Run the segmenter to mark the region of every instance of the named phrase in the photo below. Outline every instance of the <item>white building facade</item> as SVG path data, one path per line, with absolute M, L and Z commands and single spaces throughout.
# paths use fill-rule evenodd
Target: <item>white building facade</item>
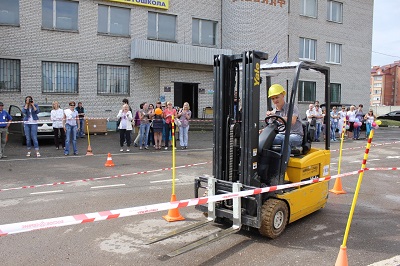
M 307 60 L 331 67 L 332 102 L 369 105 L 369 86 L 372 37 L 373 0 L 285 0 L 204 0 L 200 1 L 172 0 L 0 0 L 0 100 L 7 106 L 13 104 L 22 105 L 25 97 L 30 94 L 38 102 L 50 102 L 58 100 L 64 108 L 69 101 L 82 101 L 88 115 L 94 117 L 115 117 L 121 106 L 123 97 L 129 99 L 132 108 L 137 110 L 141 102 L 171 101 L 179 107 L 186 101 L 190 103 L 194 117 L 200 117 L 204 107 L 212 106 L 213 92 L 213 54 L 234 54 L 249 50 L 259 50 L 269 53 L 270 62 L 276 54 L 279 62 Z M 318 92 L 321 80 L 311 76 L 301 76 L 297 100 L 301 109 L 305 111 L 309 103 L 319 99 L 323 103 L 323 94 Z

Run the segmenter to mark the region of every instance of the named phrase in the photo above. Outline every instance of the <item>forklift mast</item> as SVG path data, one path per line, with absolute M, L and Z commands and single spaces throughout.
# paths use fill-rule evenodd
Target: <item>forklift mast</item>
M 257 177 L 257 155 L 259 132 L 260 85 L 261 83 L 261 60 L 268 60 L 268 54 L 256 51 L 249 51 L 236 55 L 214 55 L 214 103 L 213 137 L 214 143 L 213 174 L 217 179 L 227 181 L 240 183 L 249 186 L 252 178 Z M 235 94 L 239 97 L 235 102 Z M 242 85 L 240 94 L 240 81 Z

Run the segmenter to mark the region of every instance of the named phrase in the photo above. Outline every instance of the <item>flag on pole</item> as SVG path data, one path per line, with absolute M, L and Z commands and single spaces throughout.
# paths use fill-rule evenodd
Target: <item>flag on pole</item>
M 271 63 L 278 63 L 278 55 L 279 51 L 278 51 L 273 59 Z

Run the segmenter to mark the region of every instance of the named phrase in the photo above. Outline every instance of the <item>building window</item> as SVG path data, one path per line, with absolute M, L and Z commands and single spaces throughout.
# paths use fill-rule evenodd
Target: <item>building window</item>
M 342 49 L 342 45 L 340 44 L 333 43 L 327 42 L 326 49 L 327 63 L 333 63 L 340 64 L 341 62 Z
M 315 61 L 316 59 L 316 40 L 304 38 L 300 38 L 299 47 L 299 58 L 304 59 L 312 60 Z
M 381 91 L 379 90 L 374 90 L 374 94 L 380 94 Z
M 129 95 L 130 91 L 129 86 L 130 81 L 129 72 L 129 67 L 127 66 L 98 65 L 97 76 L 98 82 L 97 86 L 97 90 L 98 94 L 108 95 L 112 94 L 113 95 Z
M 382 83 L 374 83 L 374 87 L 379 87 L 377 88 L 382 87 Z
M 374 76 L 374 80 L 377 81 L 381 81 L 382 80 L 382 76 Z
M 51 62 L 45 62 L 45 60 L 42 64 L 42 93 L 78 93 L 78 63 Z
M 373 97 L 373 100 L 376 101 L 380 101 L 380 97 Z
M 213 21 L 198 19 L 193 19 L 192 24 L 192 43 L 195 45 L 216 46 L 216 30 L 217 22 Z
M 336 83 L 332 83 L 330 84 L 331 96 L 330 94 L 331 102 L 334 103 L 340 103 L 341 101 L 341 84 Z
M 130 22 L 130 9 L 125 8 L 113 7 L 109 6 L 99 5 L 98 8 L 98 32 L 106 34 L 119 35 L 129 36 L 130 32 L 129 28 Z
M 342 3 L 335 1 L 328 0 L 327 11 L 327 20 L 329 21 L 341 23 L 343 22 L 343 3 Z
M 17 0 L 1 0 L 0 3 L 0 24 L 7 25 L 13 25 L 18 26 L 19 24 L 19 1 Z
M 298 101 L 301 102 L 315 102 L 316 98 L 316 82 L 304 81 L 299 81 L 299 85 Z
M 3 92 L 20 92 L 21 90 L 21 86 L 20 77 L 21 73 L 20 68 L 20 60 L 6 59 L 1 59 L 0 57 L 0 93 Z
M 168 15 L 159 13 L 149 12 L 148 15 L 148 37 L 149 39 L 153 39 L 167 41 L 171 41 L 175 42 L 176 40 L 176 16 L 172 15 Z
M 78 6 L 79 2 L 74 1 L 62 0 L 42 0 L 42 27 L 46 29 L 70 30 L 74 31 L 78 31 Z
M 301 0 L 301 7 L 300 14 L 304 16 L 307 16 L 316 18 L 317 16 L 317 0 Z

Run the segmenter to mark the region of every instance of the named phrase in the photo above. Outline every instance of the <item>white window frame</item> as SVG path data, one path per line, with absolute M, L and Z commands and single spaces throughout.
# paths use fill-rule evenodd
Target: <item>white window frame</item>
M 79 65 L 78 63 L 64 62 L 60 62 L 42 61 L 42 93 L 61 93 L 76 94 L 78 93 Z
M 79 8 L 79 2 L 75 1 L 61 0 L 52 0 L 52 25 L 53 26 L 49 27 L 43 23 L 45 14 L 43 10 L 43 0 L 42 1 L 42 28 L 45 29 L 65 30 L 68 31 L 78 31 Z M 76 11 L 75 17 L 71 19 L 76 19 L 76 21 L 72 22 L 71 20 L 71 27 L 67 28 L 63 28 L 59 25 L 57 25 L 57 20 L 61 18 L 70 19 L 72 18 L 67 17 L 59 17 L 57 14 L 57 3 L 61 3 L 59 2 L 70 3 L 71 10 L 69 11 Z M 72 9 L 76 8 L 76 10 Z
M 214 47 L 216 46 L 217 30 L 217 23 L 216 21 L 193 18 L 192 21 L 192 45 L 209 46 Z M 203 32 L 203 24 L 205 24 L 206 23 L 212 23 L 213 28 L 213 32 Z M 208 36 L 213 36 L 212 37 L 213 41 L 213 43 L 206 42 L 207 38 L 207 35 L 205 38 L 202 34 L 208 34 Z M 196 26 L 197 28 L 197 34 L 194 33 L 196 33 L 195 28 Z
M 342 23 L 343 23 L 343 3 L 336 1 L 328 0 L 327 5 L 327 20 L 331 22 Z M 334 6 L 338 7 L 337 8 L 338 13 L 335 13 Z
M 130 66 L 123 66 L 109 65 L 99 64 L 97 68 L 97 95 L 130 95 Z
M 176 30 L 177 20 L 177 16 L 175 15 L 166 14 L 162 13 L 154 12 L 148 12 L 148 39 L 158 40 L 163 41 L 176 42 L 177 28 Z M 160 17 L 162 17 L 163 16 L 171 18 L 174 18 L 174 25 L 172 25 L 174 29 L 173 36 L 172 38 L 167 38 L 169 37 L 164 38 L 160 36 L 160 27 L 164 26 L 166 25 L 160 25 Z M 157 21 L 151 21 L 153 15 L 155 15 L 155 20 Z M 152 27 L 153 25 L 157 28 L 153 29 L 150 29 L 151 25 Z M 151 35 L 150 32 L 154 32 L 155 34 L 156 35 Z
M 302 59 L 307 60 L 316 61 L 316 57 L 317 51 L 316 52 L 317 46 L 317 40 L 300 37 L 299 42 L 299 58 Z M 314 50 L 313 48 L 314 46 Z
M 8 59 L 0 58 L 0 93 L 3 92 L 20 92 L 21 90 L 21 65 L 20 60 L 16 59 Z
M 300 3 L 300 14 L 303 16 L 311 17 L 313 18 L 317 18 L 318 14 L 318 7 L 317 0 L 301 0 Z M 313 10 L 310 10 L 311 9 Z
M 9 25 L 18 26 L 20 25 L 19 12 L 19 0 L 4 0 L 0 1 L 0 25 Z M 11 6 L 6 6 L 6 2 L 9 5 Z
M 107 30 L 105 31 L 100 31 L 99 27 L 100 17 L 98 14 L 98 32 L 99 34 L 112 35 L 126 36 L 130 36 L 130 24 L 131 10 L 127 8 L 118 7 L 103 5 L 98 4 L 98 13 L 99 15 L 100 8 L 107 8 Z M 111 12 L 113 9 L 118 10 L 124 10 L 128 12 L 128 20 L 126 21 L 125 22 L 127 26 L 126 32 L 119 32 L 113 31 L 112 27 L 110 26 L 113 24 L 118 24 L 120 23 L 113 22 L 111 16 L 112 18 Z M 103 17 L 100 19 L 104 19 Z
M 326 47 L 326 63 L 339 64 L 343 63 L 342 62 L 342 45 L 340 44 L 335 43 L 327 42 Z
M 307 102 L 314 103 L 316 99 L 316 82 L 314 81 L 307 81 L 301 80 L 303 81 L 299 81 L 298 86 L 298 102 Z M 312 91 L 309 93 L 311 94 L 309 99 L 305 99 L 305 88 L 308 84 L 307 89 L 311 89 Z M 309 88 L 308 87 L 308 86 L 312 86 Z

